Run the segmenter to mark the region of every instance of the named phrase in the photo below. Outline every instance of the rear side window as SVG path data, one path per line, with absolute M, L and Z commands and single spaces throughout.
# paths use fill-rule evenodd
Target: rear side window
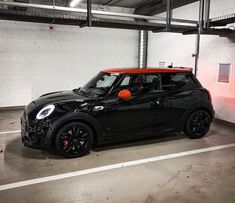
M 196 81 L 192 79 L 192 77 L 190 73 L 162 73 L 162 90 L 188 90 L 198 88 L 199 86 L 196 82 Z

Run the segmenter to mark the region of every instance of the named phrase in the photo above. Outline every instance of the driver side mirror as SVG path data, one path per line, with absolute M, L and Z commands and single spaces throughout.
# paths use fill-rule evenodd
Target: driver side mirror
M 118 96 L 119 99 L 125 100 L 129 100 L 132 95 L 130 91 L 126 89 L 119 91 Z

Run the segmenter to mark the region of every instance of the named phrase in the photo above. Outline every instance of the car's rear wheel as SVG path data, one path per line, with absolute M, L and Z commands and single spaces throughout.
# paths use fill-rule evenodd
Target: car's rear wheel
M 194 112 L 189 116 L 187 121 L 186 122 L 185 128 L 185 132 L 190 138 L 195 139 L 204 137 L 208 132 L 210 127 L 211 121 L 211 117 L 209 113 L 207 111 L 203 110 L 198 110 Z
M 71 123 L 65 124 L 58 132 L 55 141 L 56 148 L 58 152 L 64 156 L 72 158 L 81 156 L 86 155 L 89 151 L 92 145 L 93 141 L 93 134 L 92 130 L 87 124 L 80 122 L 73 122 Z

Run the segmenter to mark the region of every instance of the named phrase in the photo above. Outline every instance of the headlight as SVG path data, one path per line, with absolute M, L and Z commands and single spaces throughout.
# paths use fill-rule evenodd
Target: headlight
M 36 117 L 39 121 L 40 120 L 44 118 L 47 117 L 54 111 L 55 107 L 54 105 L 49 105 L 43 108 L 37 113 Z

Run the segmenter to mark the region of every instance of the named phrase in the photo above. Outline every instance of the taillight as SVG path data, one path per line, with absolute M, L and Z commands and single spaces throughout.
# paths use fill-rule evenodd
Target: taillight
M 209 90 L 207 90 L 209 100 L 212 104 L 212 99 L 211 94 Z

